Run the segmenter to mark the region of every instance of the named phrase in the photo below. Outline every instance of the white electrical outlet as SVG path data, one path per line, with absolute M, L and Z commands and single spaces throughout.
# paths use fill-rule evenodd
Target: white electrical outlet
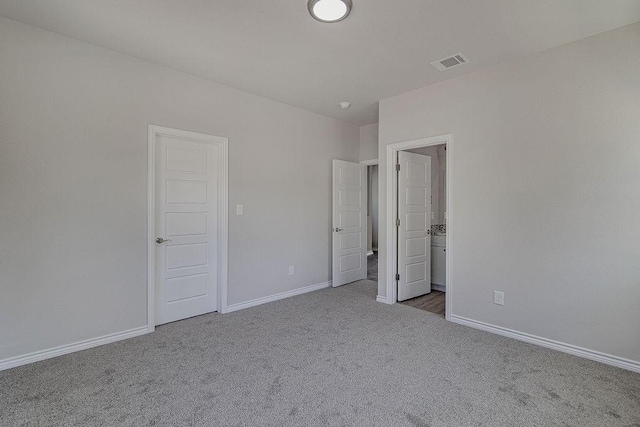
M 494 291 L 494 304 L 500 305 L 504 305 L 504 292 L 498 291 Z
M 431 219 L 434 220 L 435 218 L 435 212 L 431 212 Z
M 291 265 L 290 267 L 289 265 L 289 269 L 288 271 L 290 276 L 293 275 L 294 275 L 295 270 L 293 265 Z
M 243 215 L 243 206 L 242 204 L 238 204 L 236 207 L 236 214 L 239 215 Z

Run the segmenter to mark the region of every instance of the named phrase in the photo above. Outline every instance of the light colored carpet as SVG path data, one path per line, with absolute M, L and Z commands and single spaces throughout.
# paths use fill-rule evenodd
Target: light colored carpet
M 387 306 L 374 301 L 376 283 L 365 281 L 334 289 L 327 289 L 225 315 L 211 314 L 163 326 L 152 334 L 6 371 L 0 373 L 0 422 L 1 426 L 34 425 L 121 425 L 312 426 L 316 425 L 453 426 L 640 426 L 640 375 L 579 358 L 446 322 L 437 315 L 402 305 Z

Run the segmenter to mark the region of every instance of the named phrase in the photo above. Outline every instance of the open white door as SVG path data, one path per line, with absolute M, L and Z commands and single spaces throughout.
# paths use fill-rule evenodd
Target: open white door
M 333 174 L 332 243 L 332 286 L 336 287 L 359 280 L 365 279 L 367 272 L 367 237 L 366 233 L 367 217 L 367 187 L 366 166 L 361 164 L 333 159 Z
M 398 163 L 400 167 L 398 174 L 398 220 L 396 224 L 398 232 L 398 276 L 396 276 L 398 289 L 398 301 L 402 301 L 426 294 L 431 292 L 431 223 L 430 219 L 431 205 L 431 160 L 429 156 L 400 151 L 398 155 Z

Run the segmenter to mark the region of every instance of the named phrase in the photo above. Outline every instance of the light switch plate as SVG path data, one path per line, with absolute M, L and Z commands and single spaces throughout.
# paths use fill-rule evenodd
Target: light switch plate
M 236 214 L 239 215 L 243 215 L 243 206 L 242 204 L 238 204 L 236 207 Z

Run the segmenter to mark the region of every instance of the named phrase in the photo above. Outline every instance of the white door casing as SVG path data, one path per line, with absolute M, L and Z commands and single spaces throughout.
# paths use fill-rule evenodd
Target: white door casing
M 336 287 L 359 280 L 365 279 L 367 274 L 367 234 L 367 186 L 366 165 L 333 159 L 333 164 L 332 245 L 332 286 Z
M 423 155 L 401 151 L 397 153 L 400 167 L 398 174 L 398 217 L 399 221 L 398 232 L 398 301 L 402 301 L 432 292 L 431 290 L 431 157 Z
M 150 126 L 150 148 L 153 152 L 153 214 L 149 217 L 154 221 L 150 228 L 150 260 L 153 270 L 153 287 L 150 291 L 149 317 L 150 325 L 158 325 L 218 310 L 225 306 L 221 302 L 226 293 L 226 257 L 226 185 L 226 159 L 227 139 L 223 138 L 154 126 Z

